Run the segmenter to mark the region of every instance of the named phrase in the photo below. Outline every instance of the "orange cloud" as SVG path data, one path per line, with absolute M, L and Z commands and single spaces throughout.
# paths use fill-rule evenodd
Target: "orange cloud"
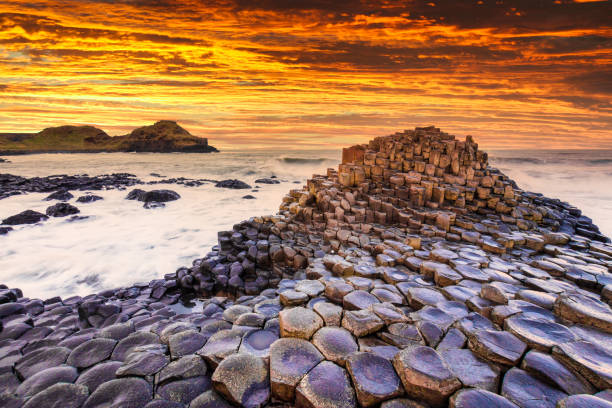
M 487 148 L 513 147 L 612 148 L 612 28 L 608 17 L 612 11 L 609 2 L 595 2 L 514 0 L 499 2 L 412 1 L 295 1 L 267 0 L 260 2 L 237 0 L 202 2 L 198 0 L 82 0 L 42 0 L 35 5 L 21 0 L 5 0 L 0 9 L 0 131 L 30 131 L 61 124 L 95 123 L 113 135 L 158 119 L 173 119 L 222 148 L 243 145 L 328 147 L 361 141 L 404 128 L 433 124 L 458 135 L 473 134 Z

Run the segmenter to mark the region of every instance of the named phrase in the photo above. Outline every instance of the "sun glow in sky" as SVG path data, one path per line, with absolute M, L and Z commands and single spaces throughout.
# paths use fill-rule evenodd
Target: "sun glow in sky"
M 238 147 L 328 148 L 359 142 L 407 128 L 433 124 L 456 136 L 474 135 L 484 148 L 612 148 L 612 7 L 609 1 L 485 0 L 470 1 L 214 0 L 0 0 L 0 132 L 28 132 L 65 124 L 94 124 L 113 136 L 162 119 L 176 120 L 194 135 L 209 137 L 210 143 L 221 148 Z

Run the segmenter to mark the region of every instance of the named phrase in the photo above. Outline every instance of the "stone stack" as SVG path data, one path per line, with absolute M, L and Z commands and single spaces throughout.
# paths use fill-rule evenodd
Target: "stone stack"
M 81 298 L 37 300 L 25 298 L 19 289 L 0 288 L 0 406 L 15 407 L 249 407 L 485 407 L 612 407 L 612 245 L 579 210 L 566 203 L 520 190 L 512 180 L 488 166 L 487 157 L 469 137 L 463 142 L 432 127 L 375 139 L 368 144 L 345 149 L 340 168 L 312 178 L 304 188 L 289 192 L 276 216 L 255 217 L 219 234 L 218 245 L 205 257 L 158 280 Z M 176 303 L 188 295 L 202 299 L 197 307 Z

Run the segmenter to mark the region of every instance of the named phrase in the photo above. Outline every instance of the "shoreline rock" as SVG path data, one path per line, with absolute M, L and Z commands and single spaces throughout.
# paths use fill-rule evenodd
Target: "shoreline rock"
M 305 407 L 431 407 L 608 405 L 605 390 L 612 387 L 612 308 L 612 246 L 591 222 L 572 205 L 520 190 L 514 182 L 488 164 L 488 157 L 469 136 L 462 142 L 432 126 L 378 138 L 369 143 L 344 149 L 342 163 L 324 175 L 314 175 L 303 188 L 289 191 L 276 215 L 253 217 L 217 234 L 219 243 L 205 257 L 153 281 L 81 297 L 43 300 L 24 298 L 20 290 L 0 286 L 0 380 L 5 398 L 16 406 L 45 400 L 49 405 L 67 397 L 76 406 L 127 405 L 136 407 L 169 406 L 278 406 L 282 403 Z M 197 309 L 186 309 L 179 300 L 199 299 Z M 79 375 L 72 385 L 60 382 L 75 372 Z

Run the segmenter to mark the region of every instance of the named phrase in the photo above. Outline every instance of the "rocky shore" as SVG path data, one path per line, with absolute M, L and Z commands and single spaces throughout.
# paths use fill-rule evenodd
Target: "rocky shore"
M 367 144 L 344 149 L 340 167 L 312 177 L 303 188 L 289 191 L 276 215 L 251 218 L 218 235 L 218 243 L 207 256 L 158 280 L 78 298 L 27 299 L 19 289 L 0 288 L 0 407 L 158 407 L 378 407 L 387 408 L 458 407 L 612 407 L 612 245 L 580 210 L 564 202 L 521 190 L 512 180 L 488 165 L 488 157 L 469 136 L 462 142 L 432 126 L 378 138 Z M 226 186 L 239 189 L 233 179 Z

